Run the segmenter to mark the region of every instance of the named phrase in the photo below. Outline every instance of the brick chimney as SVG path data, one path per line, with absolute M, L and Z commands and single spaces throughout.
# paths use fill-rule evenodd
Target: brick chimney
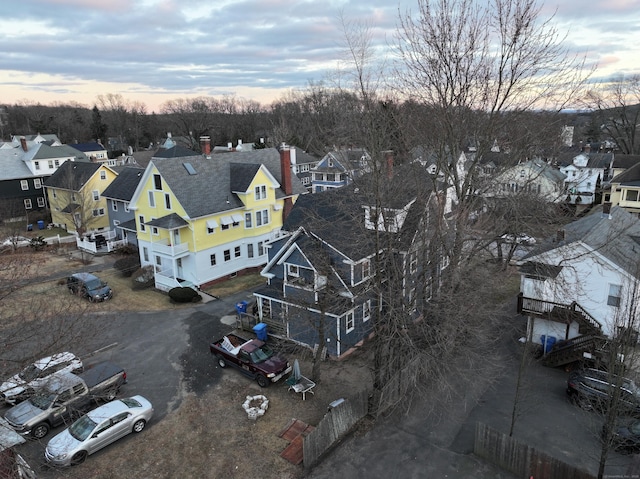
M 281 186 L 286 196 L 284 200 L 283 217 L 283 222 L 285 221 L 293 206 L 292 197 L 291 199 L 292 191 L 291 164 L 291 152 L 289 146 L 282 144 L 280 148 L 281 183 Z
M 27 152 L 28 150 L 26 138 L 23 135 L 20 139 L 20 141 L 23 151 Z
M 388 179 L 392 179 L 394 171 L 393 172 L 394 164 L 394 157 L 393 152 L 392 150 L 388 150 L 384 152 L 385 164 L 387 176 Z
M 202 153 L 206 156 L 210 156 L 211 152 L 210 137 L 208 136 L 201 136 L 200 139 L 200 145 Z

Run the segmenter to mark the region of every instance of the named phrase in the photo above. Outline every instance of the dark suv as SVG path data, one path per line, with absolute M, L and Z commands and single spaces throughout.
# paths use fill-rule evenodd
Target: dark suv
M 75 273 L 67 278 L 67 286 L 70 292 L 87 298 L 93 302 L 104 301 L 112 298 L 113 293 L 110 287 L 96 276 L 89 273 Z
M 567 385 L 567 393 L 571 401 L 583 408 L 602 410 L 606 409 L 609 398 L 617 389 L 619 393 L 619 410 L 621 414 L 628 414 L 640 417 L 640 391 L 633 381 L 627 378 L 614 375 L 605 371 L 594 369 L 581 369 L 570 373 Z

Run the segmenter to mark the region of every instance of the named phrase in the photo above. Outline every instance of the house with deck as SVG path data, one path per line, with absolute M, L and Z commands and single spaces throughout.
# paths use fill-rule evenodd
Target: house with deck
M 537 248 L 521 259 L 518 263 L 521 276 L 517 312 L 528 317 L 528 340 L 534 343 L 567 342 L 574 346 L 579 344 L 580 348 L 571 347 L 573 353 L 553 360 L 552 365 L 559 365 L 582 358 L 582 352 L 592 353 L 605 338 L 611 338 L 627 327 L 627 320 L 639 298 L 638 283 L 640 276 L 640 218 L 618 205 L 609 210 L 600 205 L 593 208 L 589 214 L 559 229 L 556 235 L 539 244 Z

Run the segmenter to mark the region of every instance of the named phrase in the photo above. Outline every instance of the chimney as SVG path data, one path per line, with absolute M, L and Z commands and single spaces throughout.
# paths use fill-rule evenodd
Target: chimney
M 20 139 L 20 141 L 23 151 L 27 152 L 28 150 L 26 139 L 23 135 Z
M 243 149 L 242 140 L 240 139 L 239 138 L 237 143 L 236 150 L 238 151 L 242 151 Z
M 285 221 L 293 206 L 292 197 L 291 199 L 292 191 L 291 164 L 291 154 L 289 146 L 282 144 L 280 148 L 281 183 L 281 187 L 285 194 L 283 213 L 283 223 Z
M 387 176 L 388 179 L 392 179 L 393 177 L 394 157 L 392 149 L 387 151 L 383 152 L 384 153 Z
M 233 151 L 232 143 L 230 142 L 228 142 L 227 145 L 227 147 L 229 151 Z
M 210 136 L 201 136 L 200 139 L 200 145 L 202 153 L 207 157 L 209 157 L 211 152 L 210 140 Z

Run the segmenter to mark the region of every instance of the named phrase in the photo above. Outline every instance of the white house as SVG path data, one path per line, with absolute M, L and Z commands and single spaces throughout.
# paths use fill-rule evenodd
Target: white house
M 560 171 L 566 176 L 565 180 L 565 189 L 568 194 L 566 199 L 569 203 L 586 205 L 594 203 L 596 190 L 601 186 L 602 182 L 610 180 L 613 169 L 613 153 L 591 153 L 587 149 L 572 158 L 570 162 L 563 162 L 560 167 Z
M 640 218 L 619 207 L 613 207 L 608 214 L 601 206 L 597 206 L 586 216 L 563 227 L 556 236 L 542 243 L 533 251 L 519 261 L 521 281 L 518 311 L 528 316 L 530 341 L 542 343 L 541 336 L 551 337 L 557 340 L 568 340 L 587 335 L 597 335 L 614 336 L 622 326 L 628 326 L 629 313 L 638 299 L 638 280 L 640 276 Z

